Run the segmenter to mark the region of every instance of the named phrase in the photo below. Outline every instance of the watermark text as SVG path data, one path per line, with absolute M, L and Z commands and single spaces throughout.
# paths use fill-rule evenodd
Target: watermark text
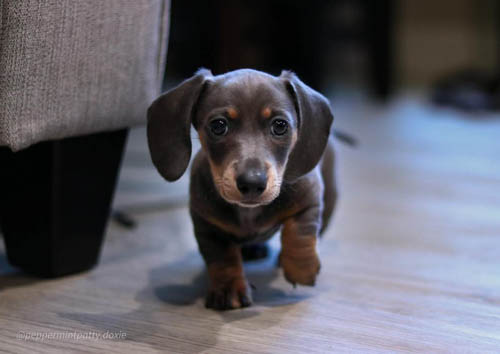
M 100 332 L 92 331 L 85 332 L 67 331 L 53 332 L 19 331 L 16 336 L 18 340 L 42 342 L 47 341 L 89 341 L 112 340 L 125 340 L 127 336 L 126 332 L 120 331 L 115 332 L 111 331 Z

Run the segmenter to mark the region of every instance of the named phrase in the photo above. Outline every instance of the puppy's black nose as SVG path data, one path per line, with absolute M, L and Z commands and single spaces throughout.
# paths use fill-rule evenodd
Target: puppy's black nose
M 266 188 L 267 184 L 267 174 L 264 170 L 258 169 L 249 169 L 239 175 L 236 180 L 237 187 L 244 197 L 256 197 L 262 194 Z

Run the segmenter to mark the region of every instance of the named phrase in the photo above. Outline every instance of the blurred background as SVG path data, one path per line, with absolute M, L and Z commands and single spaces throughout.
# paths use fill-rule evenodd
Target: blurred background
M 448 80 L 450 85 L 454 82 L 456 90 L 468 88 L 477 95 L 484 94 L 483 100 L 494 92 L 498 101 L 498 88 L 500 37 L 500 6 L 496 0 L 423 1 L 409 0 L 393 1 L 387 0 L 377 1 L 355 0 L 269 1 L 203 1 L 194 6 L 193 2 L 173 0 L 171 6 L 171 27 L 166 77 L 171 84 L 189 76 L 200 66 L 211 68 L 215 75 L 239 68 L 253 68 L 277 74 L 283 69 L 291 69 L 312 87 L 323 92 L 334 90 L 356 89 L 378 98 L 386 99 L 399 90 L 408 88 L 433 89 Z M 486 107 L 498 104 L 484 101 Z

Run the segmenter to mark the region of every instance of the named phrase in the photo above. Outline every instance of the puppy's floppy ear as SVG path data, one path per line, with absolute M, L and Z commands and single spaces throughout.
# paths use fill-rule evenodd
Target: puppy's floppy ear
M 293 73 L 289 71 L 283 71 L 280 76 L 285 83 L 287 89 L 293 100 L 298 120 L 298 138 L 294 147 L 289 157 L 284 177 L 288 181 L 292 181 L 312 170 L 318 163 L 323 153 L 329 138 L 330 130 L 333 119 L 333 115 L 330 108 L 328 100 L 322 95 L 305 84 Z
M 176 87 L 163 94 L 154 101 L 148 109 L 147 115 L 148 119 L 147 128 L 148 143 L 152 161 L 159 172 L 167 181 L 174 181 L 180 178 L 185 171 L 189 163 L 192 148 L 190 134 L 190 127 L 195 109 L 201 93 L 208 79 L 212 77 L 211 71 L 205 69 L 201 69 L 192 77 L 186 80 Z

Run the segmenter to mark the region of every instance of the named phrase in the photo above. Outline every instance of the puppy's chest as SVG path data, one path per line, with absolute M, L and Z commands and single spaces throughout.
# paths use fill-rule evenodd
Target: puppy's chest
M 233 222 L 238 231 L 236 235 L 242 238 L 257 238 L 270 236 L 276 232 L 282 224 L 279 219 L 267 214 L 263 208 L 258 207 L 256 208 L 238 208 L 235 213 Z
M 237 221 L 238 228 L 239 226 L 243 232 L 256 233 L 261 232 L 267 227 L 261 223 L 263 223 L 262 217 L 262 212 L 261 208 L 248 208 L 247 210 L 243 209 L 244 210 L 240 209 L 236 211 Z M 268 227 L 271 225 L 267 225 Z

